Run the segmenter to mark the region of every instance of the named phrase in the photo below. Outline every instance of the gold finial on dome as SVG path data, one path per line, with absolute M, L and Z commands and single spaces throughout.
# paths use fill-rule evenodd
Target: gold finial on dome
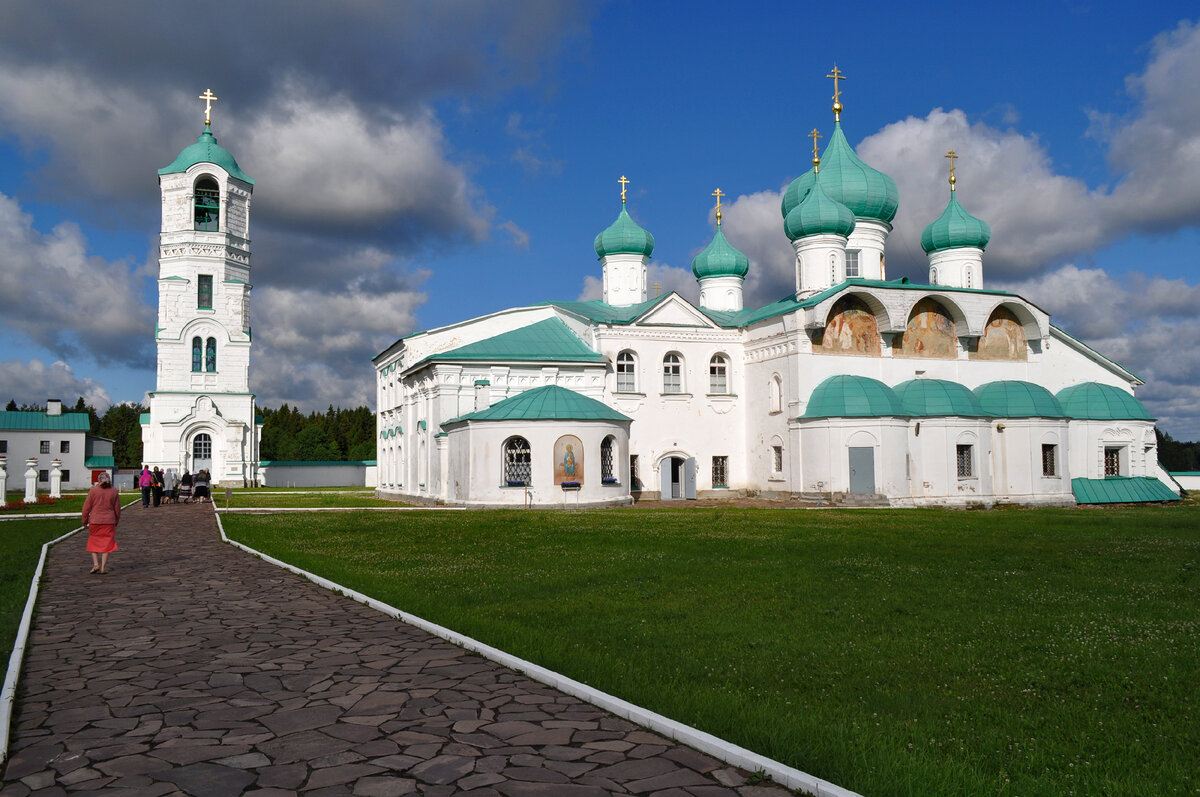
M 630 181 L 623 175 L 618 181 L 622 185 L 621 194 L 621 198 L 622 204 L 626 204 L 626 187 Z
M 206 104 L 205 111 L 205 122 L 206 126 L 211 125 L 210 115 L 212 102 L 219 100 L 211 91 L 211 89 L 207 89 L 203 94 L 199 95 L 199 99 L 205 100 Z
M 820 160 L 818 149 L 818 139 L 822 137 L 819 133 L 818 129 L 814 128 L 807 136 L 813 139 L 813 157 L 812 161 L 813 165 L 814 173 L 818 173 Z
M 718 227 L 721 225 L 722 216 L 721 205 L 721 197 L 725 195 L 719 187 L 711 194 L 717 198 L 716 211 L 716 223 Z
M 834 102 L 832 109 L 835 115 L 835 122 L 840 122 L 840 113 L 843 109 L 840 99 L 841 92 L 837 81 L 847 79 L 839 69 L 835 63 L 832 72 L 825 77 L 834 79 L 834 91 L 833 98 Z
M 956 190 L 955 159 L 960 157 L 952 148 L 944 157 L 950 159 L 949 182 L 952 192 Z

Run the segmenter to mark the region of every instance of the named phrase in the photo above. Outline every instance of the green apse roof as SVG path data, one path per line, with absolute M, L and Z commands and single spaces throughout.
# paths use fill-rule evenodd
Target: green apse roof
M 728 243 L 718 223 L 715 234 L 710 244 L 692 260 L 692 271 L 699 280 L 708 277 L 727 276 L 745 277 L 749 268 L 749 262 L 746 255 Z
M 637 254 L 649 257 L 653 251 L 655 244 L 653 235 L 638 225 L 628 214 L 623 201 L 620 213 L 614 223 L 596 237 L 594 245 L 597 256 L 601 259 L 611 254 Z
M 462 421 L 539 420 L 596 420 L 631 421 L 629 417 L 596 400 L 556 385 L 548 385 L 528 390 L 503 400 L 486 409 L 464 415 L 441 425 L 445 426 Z
M 903 416 L 907 415 L 899 397 L 891 388 L 877 380 L 866 377 L 849 375 L 837 375 L 828 378 L 819 384 L 813 391 L 803 418 Z
M 907 415 L 915 417 L 946 416 L 982 417 L 987 415 L 976 396 L 966 387 L 956 382 L 936 379 L 913 379 L 897 385 L 894 389 Z
M 991 232 L 988 224 L 968 213 L 957 200 L 953 190 L 950 199 L 942 214 L 924 229 L 921 238 L 922 249 L 927 253 L 955 248 L 972 247 L 984 249 L 989 241 Z
M 1025 418 L 1029 417 L 1062 418 L 1066 417 L 1060 402 L 1044 387 L 1028 382 L 1016 380 L 1004 380 L 987 383 L 974 389 L 974 393 L 984 411 L 989 415 L 1005 418 Z
M 560 361 L 601 363 L 605 361 L 603 356 L 593 351 L 558 318 L 554 317 L 462 347 L 430 355 L 420 363 L 443 361 Z
M 1142 403 L 1131 394 L 1114 386 L 1093 382 L 1086 382 L 1065 388 L 1056 395 L 1067 417 L 1082 419 L 1109 420 L 1154 420 Z
M 90 428 L 90 418 L 87 413 L 65 412 L 59 415 L 48 415 L 43 411 L 0 411 L 0 429 L 11 430 L 40 431 L 79 431 L 88 432 Z
M 821 158 L 820 179 L 830 197 L 848 207 L 855 217 L 874 219 L 890 223 L 895 217 L 898 207 L 898 191 L 893 178 L 869 166 L 856 155 L 846 139 L 839 121 Z M 807 173 L 796 179 L 785 192 L 782 209 L 785 219 L 811 190 L 814 180 Z
M 1149 477 L 1109 477 L 1094 479 L 1078 478 L 1072 479 L 1072 491 L 1077 502 L 1081 504 L 1095 504 L 1172 501 L 1180 500 L 1180 496 L 1157 479 Z
M 784 230 L 788 238 L 793 241 L 803 237 L 819 234 L 834 234 L 848 237 L 855 227 L 855 215 L 850 208 L 830 196 L 825 190 L 825 173 L 821 172 L 807 196 L 787 214 L 784 223 Z
M 198 138 L 197 142 L 183 149 L 171 164 L 157 171 L 160 175 L 181 173 L 197 163 L 210 163 L 219 166 L 230 175 L 253 185 L 254 181 L 241 170 L 232 154 L 219 145 L 208 124 Z

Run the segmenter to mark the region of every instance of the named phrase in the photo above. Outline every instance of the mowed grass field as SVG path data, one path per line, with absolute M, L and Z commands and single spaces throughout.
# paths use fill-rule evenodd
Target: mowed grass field
M 369 513 L 222 517 L 227 531 L 235 539 L 401 608 L 773 758 L 868 795 L 993 794 L 1195 794 L 1200 779 L 1200 506 L 1107 509 L 811 511 L 700 506 L 579 512 L 524 511 Z
M 28 596 L 32 577 L 36 569 L 42 545 L 67 533 L 79 526 L 78 519 L 18 519 L 0 522 L 0 658 L 0 671 L 6 671 L 16 633 Z

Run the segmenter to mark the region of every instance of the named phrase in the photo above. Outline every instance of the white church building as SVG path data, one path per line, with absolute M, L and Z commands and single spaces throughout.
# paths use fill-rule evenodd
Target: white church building
M 184 148 L 172 163 L 159 170 L 162 216 L 159 256 L 156 387 L 149 395 L 149 412 L 142 415 L 143 460 L 148 466 L 185 471 L 209 470 L 215 482 L 243 484 L 255 482 L 262 420 L 256 417 L 255 396 L 249 390 L 251 331 L 249 312 L 250 284 L 250 237 L 249 212 L 254 183 L 211 133 L 211 92 L 206 90 L 206 124 L 196 143 Z
M 795 291 L 766 307 L 744 308 L 741 289 L 750 263 L 722 234 L 719 200 L 715 237 L 691 263 L 701 291 L 698 307 L 675 293 L 649 298 L 646 275 L 655 240 L 622 207 L 615 221 L 594 239 L 604 291 L 601 300 L 548 302 L 505 310 L 402 338 L 376 356 L 379 495 L 400 500 L 467 505 L 596 506 L 723 495 L 804 496 L 900 506 L 1094 503 L 1175 500 L 1174 484 L 1158 463 L 1153 419 L 1134 395 L 1139 378 L 1052 324 L 1047 312 L 1018 295 L 984 287 L 984 254 L 991 230 L 957 201 L 952 157 L 949 202 L 920 238 L 930 264 L 925 284 L 885 278 L 885 248 L 899 202 L 895 182 L 857 158 L 842 130 L 835 87 L 835 129 L 814 167 L 791 183 L 782 200 L 782 225 L 795 250 Z M 174 450 L 201 421 L 204 374 L 187 368 L 188 341 L 219 331 L 230 361 L 249 349 L 233 316 L 196 317 L 160 333 L 160 351 L 175 345 L 180 365 L 167 374 L 160 353 L 161 426 L 164 450 Z M 229 212 L 234 232 L 214 234 L 213 248 L 239 252 L 251 184 L 236 171 L 189 164 L 170 178 L 182 209 L 169 214 L 182 220 L 196 182 L 208 173 L 221 189 L 222 230 Z M 250 414 L 214 405 L 206 418 L 239 419 L 224 430 L 233 469 L 251 455 Z M 179 258 L 180 296 L 191 301 L 202 260 L 191 253 Z M 238 285 L 249 265 L 216 253 L 222 285 Z M 164 176 L 164 253 L 168 236 L 168 178 Z M 180 232 L 180 245 L 197 246 L 199 232 Z

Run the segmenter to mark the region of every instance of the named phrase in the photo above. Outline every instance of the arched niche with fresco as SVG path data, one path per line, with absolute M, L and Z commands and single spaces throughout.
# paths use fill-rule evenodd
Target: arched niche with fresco
M 983 333 L 969 353 L 970 359 L 988 361 L 1026 361 L 1028 357 L 1028 349 L 1024 327 L 1013 312 L 1003 307 L 998 307 L 991 313 Z
M 825 328 L 816 335 L 813 342 L 814 353 L 880 357 L 881 353 L 881 341 L 876 317 L 862 300 L 852 296 L 846 296 L 837 301 L 830 312 Z
M 893 356 L 902 357 L 946 359 L 956 359 L 958 355 L 957 339 L 954 321 L 945 307 L 934 299 L 924 298 L 915 304 L 909 316 L 905 331 L 893 339 Z

